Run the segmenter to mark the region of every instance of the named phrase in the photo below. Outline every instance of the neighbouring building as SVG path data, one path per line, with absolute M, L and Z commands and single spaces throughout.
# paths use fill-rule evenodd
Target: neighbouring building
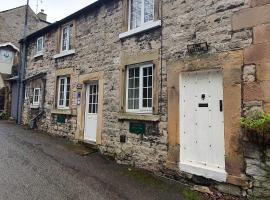
M 263 184 L 262 180 L 269 182 L 269 163 L 263 164 L 267 169 L 257 176 L 257 169 L 263 170 L 256 153 L 249 158 L 240 124 L 240 119 L 248 109 L 258 108 L 270 113 L 269 79 L 270 47 L 269 29 L 270 25 L 270 0 L 222 0 L 218 1 L 144 0 L 100 0 L 75 13 L 28 36 L 25 44 L 28 50 L 25 80 L 25 96 L 22 120 L 24 124 L 36 125 L 37 129 L 78 141 L 82 141 L 97 145 L 102 153 L 112 155 L 119 163 L 132 165 L 170 176 L 174 178 L 185 177 L 197 182 L 203 177 L 209 180 L 213 186 L 224 192 L 263 199 L 270 198 L 267 189 L 270 184 Z
M 0 111 L 4 111 L 8 113 L 11 117 L 15 119 L 17 118 L 18 104 L 18 77 L 19 51 L 20 47 L 19 45 L 19 41 L 23 36 L 24 30 L 25 18 L 27 6 L 20 6 L 12 9 L 0 12 Z M 28 28 L 27 33 L 30 34 L 50 24 L 46 21 L 46 15 L 44 12 L 40 12 L 37 16 L 28 6 Z

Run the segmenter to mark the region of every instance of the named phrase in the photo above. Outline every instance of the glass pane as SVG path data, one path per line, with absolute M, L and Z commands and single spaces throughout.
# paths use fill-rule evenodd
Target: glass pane
M 139 85 L 139 80 L 141 79 L 137 78 L 135 80 L 135 86 L 133 87 L 138 88 L 140 84 Z
M 128 100 L 128 109 L 133 109 L 133 100 Z
M 151 76 L 153 72 L 153 71 L 152 67 L 149 67 L 148 70 L 148 75 Z
M 128 99 L 134 98 L 133 93 L 133 89 L 129 89 L 128 92 Z
M 143 107 L 149 107 L 147 106 L 148 100 L 147 99 L 143 99 Z
M 134 98 L 139 98 L 139 87 L 138 89 L 134 89 Z
M 139 109 L 139 99 L 135 99 L 134 102 L 134 109 Z
M 135 77 L 134 76 L 134 68 L 130 68 L 129 71 L 129 78 Z
M 136 68 L 135 69 L 135 77 L 139 77 L 140 75 L 140 68 L 138 67 Z
M 69 50 L 72 49 L 72 26 L 70 26 L 68 27 L 69 31 Z
M 152 76 L 148 77 L 148 86 L 151 87 L 152 87 Z
M 135 84 L 134 86 L 134 79 L 129 79 L 129 86 L 128 87 L 130 88 L 134 88 Z
M 143 98 L 147 98 L 147 88 L 143 88 Z
M 153 20 L 154 18 L 154 0 L 144 0 L 144 22 L 148 22 Z
M 62 41 L 62 50 L 67 50 L 67 28 L 66 26 L 63 30 Z
M 148 99 L 148 107 L 151 108 L 152 106 L 152 99 Z
M 142 0 L 130 0 L 131 5 L 130 6 L 130 29 L 133 29 L 141 26 L 141 21 L 142 5 Z
M 148 91 L 148 98 L 152 98 L 152 88 L 149 88 Z
M 143 68 L 143 76 L 147 76 L 148 75 L 148 71 L 147 68 Z
M 148 86 L 148 82 L 147 79 L 148 81 L 147 77 L 144 77 L 143 80 L 143 87 L 147 87 Z
M 93 96 L 91 95 L 89 95 L 89 102 L 90 104 L 93 103 Z

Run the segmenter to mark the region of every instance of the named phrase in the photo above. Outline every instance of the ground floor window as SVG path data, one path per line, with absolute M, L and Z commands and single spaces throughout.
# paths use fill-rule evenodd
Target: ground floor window
M 41 89 L 39 88 L 34 88 L 33 93 L 33 105 L 36 106 L 40 105 L 40 93 Z
M 129 66 L 127 68 L 126 81 L 127 79 L 126 86 L 126 111 L 128 112 L 141 113 L 152 113 L 153 95 L 153 65 L 151 64 L 143 64 L 139 65 L 135 65 Z
M 58 78 L 58 96 L 57 103 L 58 101 L 57 107 L 61 109 L 65 108 L 69 108 L 70 100 L 70 77 L 64 76 Z

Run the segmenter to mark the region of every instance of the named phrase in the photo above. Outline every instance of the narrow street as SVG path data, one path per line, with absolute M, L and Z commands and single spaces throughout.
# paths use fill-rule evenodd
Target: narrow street
M 133 169 L 128 166 L 117 165 L 115 162 L 105 158 L 95 151 L 85 156 L 79 153 L 85 151 L 84 146 L 76 145 L 64 139 L 55 138 L 48 135 L 27 130 L 22 127 L 6 121 L 0 121 L 0 199 L 3 200 L 53 200 L 72 199 L 76 200 L 80 199 L 99 200 L 120 200 L 124 199 L 137 200 L 167 200 L 197 200 L 201 199 L 197 193 L 192 192 L 182 185 L 163 179 L 155 178 L 147 173 Z

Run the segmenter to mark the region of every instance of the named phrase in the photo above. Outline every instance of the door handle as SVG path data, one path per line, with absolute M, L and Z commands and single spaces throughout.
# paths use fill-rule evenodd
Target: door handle
M 223 112 L 223 101 L 221 99 L 219 102 L 220 112 Z

